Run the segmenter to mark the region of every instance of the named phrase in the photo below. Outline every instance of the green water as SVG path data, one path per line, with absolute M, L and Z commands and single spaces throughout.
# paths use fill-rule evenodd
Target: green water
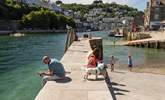
M 39 76 L 36 73 L 40 70 L 46 69 L 47 67 L 41 63 L 41 57 L 44 55 L 51 55 L 51 57 L 55 57 L 58 59 L 62 58 L 65 39 L 65 35 L 63 34 L 59 34 L 55 35 L 28 35 L 24 37 L 16 37 L 4 36 L 0 37 L 0 100 L 33 100 L 36 95 L 39 91 L 41 87 L 41 80 Z
M 163 65 L 165 64 L 165 50 L 159 49 L 154 49 L 140 48 L 124 46 L 117 46 L 111 45 L 114 39 L 114 38 L 110 37 L 108 37 L 106 32 L 93 32 L 92 34 L 95 36 L 101 36 L 103 39 L 103 44 L 104 48 L 103 46 L 104 52 L 104 61 L 107 63 L 109 63 L 109 60 L 111 55 L 115 56 L 118 60 L 117 63 L 118 63 L 122 66 L 124 65 L 126 68 L 127 64 L 127 60 L 128 54 L 131 54 L 133 59 L 133 63 L 135 67 L 141 66 L 145 67 L 149 67 Z M 115 38 L 116 42 L 117 41 L 123 41 L 123 39 L 121 38 Z
M 50 34 L 46 35 L 40 34 L 42 35 L 38 35 L 34 34 L 36 35 L 27 35 L 23 37 L 16 37 L 4 36 L 0 37 L 0 100 L 33 100 L 41 88 L 41 81 L 40 77 L 36 74 L 38 71 L 43 70 L 47 68 L 47 66 L 42 64 L 41 61 L 41 57 L 44 55 L 51 55 L 51 57 L 55 57 L 55 58 L 59 59 L 62 57 L 64 50 L 64 45 L 66 37 L 66 35 L 64 34 L 56 34 L 52 35 Z M 134 63 L 137 65 L 153 64 L 157 64 L 164 63 L 165 55 L 165 54 L 164 50 L 147 49 L 122 46 L 113 46 L 109 45 L 111 41 L 112 43 L 113 38 L 107 37 L 107 33 L 105 32 L 94 32 L 93 35 L 98 36 L 102 36 L 104 40 L 103 39 L 104 49 L 104 60 L 107 64 L 110 57 L 108 56 L 113 55 L 118 58 L 121 64 L 127 64 L 127 55 L 129 51 L 133 56 Z M 81 35 L 81 33 L 78 34 Z

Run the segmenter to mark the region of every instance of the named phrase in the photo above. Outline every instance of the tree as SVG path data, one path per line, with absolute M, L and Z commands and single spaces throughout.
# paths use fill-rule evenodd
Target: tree
M 16 2 L 13 0 L 0 0 L 0 9 L 1 13 L 2 13 L 0 17 L 1 19 L 16 20 L 20 20 L 23 15 L 26 14 L 31 13 L 29 12 L 39 10 L 42 8 L 40 7 L 34 6 L 30 6 L 27 4 L 22 3 L 18 2 Z
M 8 12 L 7 14 L 8 10 L 8 9 L 5 4 L 5 0 L 1 0 L 0 3 L 0 19 L 8 19 Z
M 52 30 L 53 28 L 60 29 L 65 29 L 65 28 L 67 24 L 73 27 L 75 27 L 75 23 L 73 19 L 69 17 L 67 17 L 61 14 L 57 14 L 48 10 L 42 10 L 38 11 L 32 11 L 32 12 L 28 14 L 23 16 L 22 19 L 22 24 L 24 27 L 31 28 L 49 29 L 51 28 Z
M 74 28 L 76 28 L 76 25 L 73 19 L 73 18 L 68 17 L 67 20 L 67 25 L 72 26 Z

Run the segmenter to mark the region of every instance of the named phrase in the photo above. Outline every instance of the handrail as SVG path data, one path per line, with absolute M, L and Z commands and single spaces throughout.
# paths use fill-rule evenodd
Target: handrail
M 67 32 L 67 37 L 65 45 L 64 54 L 66 52 L 72 43 L 76 40 L 77 40 L 77 36 L 74 30 L 75 29 L 68 29 Z

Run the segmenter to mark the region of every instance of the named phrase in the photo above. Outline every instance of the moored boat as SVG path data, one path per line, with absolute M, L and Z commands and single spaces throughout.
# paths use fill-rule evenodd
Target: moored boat
M 124 35 L 122 34 L 116 34 L 113 36 L 118 37 L 124 37 Z
M 114 31 L 109 31 L 108 34 L 108 36 L 113 37 L 115 35 Z

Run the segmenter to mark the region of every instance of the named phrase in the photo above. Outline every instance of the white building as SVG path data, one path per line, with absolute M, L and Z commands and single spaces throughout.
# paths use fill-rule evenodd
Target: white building
M 102 8 L 95 8 L 89 11 L 89 16 L 97 16 L 97 15 L 102 13 Z
M 71 10 L 67 10 L 63 11 L 64 15 L 69 16 L 73 16 L 74 14 L 75 13 Z
M 116 21 L 118 19 L 114 18 L 103 18 L 103 20 L 102 21 L 106 23 L 111 23 Z

